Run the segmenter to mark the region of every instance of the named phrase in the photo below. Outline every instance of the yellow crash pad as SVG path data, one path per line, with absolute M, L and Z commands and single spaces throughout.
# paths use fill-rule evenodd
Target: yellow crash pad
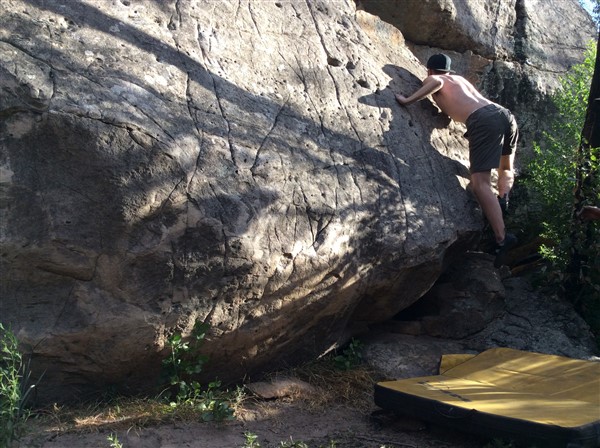
M 382 382 L 375 385 L 375 403 L 382 408 L 440 423 L 449 424 L 460 429 L 479 433 L 492 437 L 503 437 L 536 443 L 540 446 L 549 447 L 553 446 L 592 447 L 600 446 L 600 363 L 503 348 L 494 348 L 477 355 L 452 355 L 443 357 L 440 366 L 440 375 Z

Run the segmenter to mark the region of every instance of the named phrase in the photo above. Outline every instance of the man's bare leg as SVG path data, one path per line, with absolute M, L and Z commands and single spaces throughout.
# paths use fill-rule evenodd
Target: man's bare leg
M 500 165 L 498 169 L 498 180 L 497 184 L 498 190 L 498 197 L 503 198 L 510 193 L 514 183 L 514 161 L 515 153 L 508 155 L 501 155 Z
M 493 230 L 497 243 L 503 243 L 505 236 L 505 227 L 501 209 L 497 198 L 491 187 L 491 171 L 479 172 L 471 173 L 471 183 L 474 194 Z

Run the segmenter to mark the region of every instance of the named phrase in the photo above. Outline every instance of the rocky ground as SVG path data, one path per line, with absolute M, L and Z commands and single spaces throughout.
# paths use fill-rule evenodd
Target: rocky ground
M 447 308 L 448 296 L 437 293 L 435 300 L 441 300 L 442 314 L 430 307 L 431 315 L 403 318 L 386 323 L 361 336 L 363 357 L 368 367 L 354 374 L 322 375 L 312 372 L 291 378 L 272 377 L 267 383 L 247 385 L 247 397 L 238 408 L 235 420 L 223 423 L 208 423 L 181 421 L 157 424 L 145 422 L 137 416 L 122 413 L 119 417 L 103 418 L 97 410 L 89 410 L 86 416 L 70 417 L 67 423 L 59 411 L 54 417 L 31 421 L 29 431 L 19 446 L 23 448 L 138 448 L 272 448 L 276 447 L 317 448 L 383 448 L 407 447 L 430 448 L 479 448 L 493 445 L 491 440 L 415 420 L 382 414 L 373 401 L 373 384 L 382 379 L 422 376 L 436 373 L 440 356 L 445 353 L 477 353 L 491 347 L 505 347 L 586 359 L 595 358 L 597 347 L 586 325 L 567 302 L 533 288 L 530 281 L 523 277 L 498 276 L 496 282 L 490 280 L 490 259 L 483 255 L 475 255 L 467 263 L 469 269 L 457 269 L 466 275 L 455 274 L 438 289 L 453 294 L 451 302 L 471 311 L 461 318 L 455 309 Z M 443 337 L 439 333 L 445 331 L 452 334 L 463 333 L 460 338 Z M 458 325 L 452 326 L 447 318 L 450 313 Z M 111 443 L 107 438 L 116 434 L 116 440 Z M 497 292 L 503 298 L 499 307 Z M 493 317 L 488 312 L 494 307 Z M 466 326 L 460 320 L 471 322 Z

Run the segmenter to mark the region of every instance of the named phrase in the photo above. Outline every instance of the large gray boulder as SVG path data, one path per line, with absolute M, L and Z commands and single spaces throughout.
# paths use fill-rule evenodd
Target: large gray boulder
M 112 385 L 121 390 L 138 390 L 155 385 L 166 338 L 176 330 L 187 334 L 198 320 L 211 325 L 203 350 L 211 360 L 204 373 L 228 382 L 266 368 L 322 353 L 367 323 L 386 319 L 413 303 L 429 289 L 442 270 L 444 258 L 471 246 L 482 226 L 481 216 L 467 192 L 466 153 L 460 133 L 428 102 L 403 110 L 394 102 L 392 86 L 417 84 L 424 71 L 396 29 L 363 12 L 357 15 L 353 2 L 162 2 L 78 2 L 6 0 L 0 7 L 1 130 L 2 134 L 2 321 L 11 325 L 26 350 L 32 352 L 34 372 L 46 371 L 39 393 L 41 399 L 68 399 Z
M 482 226 L 481 214 L 465 189 L 468 182 L 464 128 L 445 119 L 428 100 L 403 110 L 394 102 L 393 91 L 416 88 L 426 72 L 398 30 L 346 1 L 274 2 L 194 1 L 168 3 L 149 1 L 62 2 L 58 0 L 4 0 L 0 5 L 0 145 L 1 262 L 0 321 L 9 324 L 32 357 L 34 373 L 46 372 L 39 391 L 41 400 L 71 399 L 112 385 L 118 390 L 137 391 L 155 386 L 167 336 L 178 330 L 187 335 L 198 320 L 211 325 L 203 350 L 210 359 L 205 375 L 233 381 L 261 370 L 322 353 L 367 324 L 385 320 L 420 299 L 452 259 L 474 245 Z

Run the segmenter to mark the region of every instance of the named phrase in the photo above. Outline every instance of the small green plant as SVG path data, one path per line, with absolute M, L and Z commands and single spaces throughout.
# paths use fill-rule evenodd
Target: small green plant
M 256 434 L 249 432 L 245 432 L 244 435 L 245 439 L 245 443 L 243 447 L 244 448 L 260 448 L 261 446 L 259 442 L 257 440 L 258 438 Z
M 25 428 L 25 423 L 29 416 L 29 411 L 24 407 L 35 385 L 29 385 L 30 374 L 29 365 L 24 360 L 18 349 L 18 342 L 11 330 L 5 328 L 0 322 L 0 447 L 10 447 L 12 443 L 20 438 Z
M 260 448 L 261 446 L 257 439 L 258 439 L 257 435 L 251 432 L 244 433 L 245 443 L 242 448 Z M 308 444 L 302 441 L 295 441 L 290 437 L 290 441 L 280 441 L 279 446 L 281 448 L 309 448 Z M 338 443 L 332 440 L 325 445 L 319 445 L 319 448 L 335 448 Z
M 119 440 L 117 434 L 113 433 L 112 433 L 108 436 L 107 437 L 108 442 L 109 440 L 110 446 L 112 448 L 123 448 L 123 446 Z
M 307 444 L 305 442 L 299 441 L 293 441 L 290 437 L 290 441 L 281 441 L 279 446 L 282 448 L 309 448 Z
M 203 421 L 221 421 L 233 419 L 234 413 L 230 404 L 231 400 L 231 394 L 227 391 L 222 391 L 220 381 L 214 381 L 209 383 L 204 390 L 198 382 L 194 382 L 186 386 L 186 395 L 178 395 L 180 405 L 184 403 L 200 412 Z
M 218 421 L 229 420 L 233 418 L 234 412 L 231 406 L 232 396 L 228 391 L 222 391 L 220 381 L 213 381 L 205 388 L 194 378 L 201 373 L 203 366 L 208 361 L 207 357 L 198 353 L 209 326 L 198 321 L 194 326 L 189 340 L 185 341 L 180 333 L 175 333 L 168 339 L 167 344 L 170 350 L 170 354 L 163 362 L 163 367 L 172 391 L 170 405 L 172 409 L 186 407 L 199 412 L 203 421 Z
M 342 354 L 335 357 L 334 362 L 337 369 L 346 371 L 354 368 L 362 364 L 362 350 L 363 346 L 361 342 L 353 338 L 346 348 L 342 352 Z
M 197 321 L 191 332 L 191 337 L 189 341 L 185 341 L 181 333 L 176 333 L 167 339 L 167 345 L 170 350 L 169 356 L 163 360 L 163 364 L 164 372 L 167 376 L 171 386 L 178 386 L 185 389 L 187 379 L 200 373 L 204 365 L 207 361 L 207 357 L 198 353 L 198 351 L 205 337 L 208 325 Z

